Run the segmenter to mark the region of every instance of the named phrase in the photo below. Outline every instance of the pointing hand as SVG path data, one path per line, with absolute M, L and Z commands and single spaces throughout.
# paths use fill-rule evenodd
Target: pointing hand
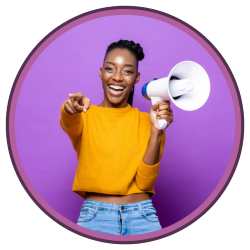
M 67 101 L 64 106 L 65 111 L 69 114 L 73 114 L 80 113 L 83 111 L 85 112 L 89 109 L 91 100 L 82 94 L 83 93 L 78 92 L 74 94 L 69 94 L 69 98 L 70 97 Z

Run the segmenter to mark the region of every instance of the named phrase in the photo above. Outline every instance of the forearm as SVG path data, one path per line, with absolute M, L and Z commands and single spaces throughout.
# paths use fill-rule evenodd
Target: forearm
M 163 134 L 163 130 L 159 131 L 159 132 L 155 130 L 155 129 L 151 127 L 151 134 L 147 149 L 145 153 L 143 158 L 143 162 L 148 165 L 154 165 L 158 163 L 159 161 L 160 149 L 161 141 Z
M 159 173 L 160 159 L 161 159 L 164 148 L 165 142 L 165 130 L 157 130 L 152 127 L 151 128 L 151 133 L 148 145 L 145 153 L 142 160 L 140 161 L 135 178 L 135 182 L 138 188 L 145 191 L 150 190 L 154 185 L 157 179 Z

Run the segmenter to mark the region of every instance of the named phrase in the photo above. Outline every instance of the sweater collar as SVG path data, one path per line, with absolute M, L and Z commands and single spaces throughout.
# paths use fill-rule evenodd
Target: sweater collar
M 94 105 L 92 105 L 91 104 L 90 109 L 95 110 L 101 112 L 119 113 L 123 113 L 128 112 L 132 110 L 132 106 L 131 108 L 130 104 L 126 104 L 128 105 L 124 108 L 115 108 L 101 107 Z

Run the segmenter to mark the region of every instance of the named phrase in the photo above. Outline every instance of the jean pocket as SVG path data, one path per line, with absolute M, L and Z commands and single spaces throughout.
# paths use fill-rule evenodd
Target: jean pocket
M 142 207 L 142 215 L 147 221 L 154 222 L 159 222 L 159 219 L 156 213 L 156 211 L 154 207 L 152 206 L 148 206 L 150 207 Z
M 91 206 L 83 206 L 81 209 L 80 215 L 78 219 L 78 222 L 88 222 L 94 219 L 94 218 L 97 214 L 99 210 L 98 209 L 97 207 Z

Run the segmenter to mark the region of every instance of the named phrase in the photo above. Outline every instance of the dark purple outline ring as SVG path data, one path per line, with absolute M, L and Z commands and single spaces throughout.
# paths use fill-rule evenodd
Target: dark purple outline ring
M 51 218 L 62 226 L 75 233 L 87 238 L 103 242 L 121 244 L 130 244 L 147 242 L 163 238 L 179 231 L 193 223 L 203 215 L 214 205 L 226 188 L 230 181 L 236 169 L 242 149 L 244 133 L 244 119 L 242 102 L 238 87 L 234 77 L 229 67 L 224 59 L 215 47 L 202 34 L 186 23 L 177 18 L 166 13 L 147 8 L 130 6 L 115 6 L 95 10 L 77 16 L 62 24 L 52 31 L 38 43 L 28 56 L 21 67 L 15 79 L 10 95 L 8 103 L 6 121 L 6 129 L 8 148 L 13 165 L 17 175 L 24 188 L 29 195 L 39 208 Z M 138 235 L 110 235 L 97 232 L 81 227 L 65 218 L 46 203 L 32 185 L 24 170 L 18 154 L 15 136 L 15 114 L 19 93 L 25 78 L 32 65 L 47 46 L 65 32 L 82 23 L 101 17 L 111 16 L 114 15 L 134 15 L 153 18 L 169 24 L 183 31 L 197 41 L 212 57 L 219 67 L 225 78 L 232 97 L 235 115 L 235 138 L 232 153 L 227 168 L 218 185 L 211 194 L 195 211 L 176 223 L 160 230 L 150 233 Z

